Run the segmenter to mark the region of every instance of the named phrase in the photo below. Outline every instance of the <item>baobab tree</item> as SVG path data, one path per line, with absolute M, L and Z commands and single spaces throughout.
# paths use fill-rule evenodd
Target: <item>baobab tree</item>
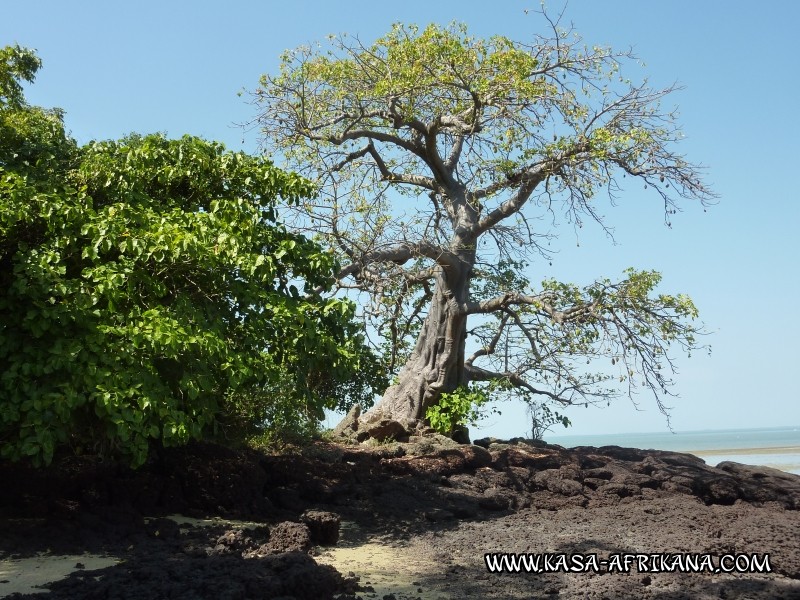
M 661 109 L 661 100 L 676 88 L 655 89 L 623 79 L 620 68 L 634 57 L 602 47 L 586 47 L 574 33 L 563 31 L 545 15 L 551 33 L 526 44 L 498 36 L 487 39 L 472 38 L 464 25 L 416 27 L 396 24 L 389 33 L 368 46 L 355 37 L 331 35 L 326 44 L 285 52 L 277 75 L 265 75 L 255 93 L 264 148 L 283 157 L 290 166 L 318 183 L 319 197 L 306 203 L 296 224 L 328 244 L 342 261 L 337 286 L 370 294 L 363 308 L 384 341 L 389 366 L 397 375 L 380 400 L 361 420 L 360 430 L 377 435 L 376 423 L 394 421 L 408 426 L 425 419 L 442 400 L 472 389 L 520 392 L 527 400 L 537 398 L 563 405 L 603 401 L 622 393 L 635 394 L 639 386 L 652 390 L 663 413 L 674 370 L 670 345 L 689 352 L 697 346 L 696 308 L 688 296 L 657 293 L 658 272 L 627 270 L 619 281 L 600 279 L 584 288 L 551 280 L 533 286 L 528 277 L 532 262 L 550 259 L 546 242 L 554 237 L 556 216 L 577 228 L 591 220 L 608 231 L 598 208 L 603 196 L 613 201 L 623 179 L 638 180 L 663 205 L 667 224 L 681 198 L 706 203 L 714 197 L 701 180 L 702 168 L 687 161 L 672 148 L 681 136 L 674 113 Z M 595 373 L 601 357 L 615 366 Z

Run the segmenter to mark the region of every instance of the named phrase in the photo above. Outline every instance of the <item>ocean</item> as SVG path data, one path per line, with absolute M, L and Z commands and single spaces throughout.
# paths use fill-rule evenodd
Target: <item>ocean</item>
M 731 461 L 746 464 L 767 466 L 800 475 L 800 425 L 791 427 L 692 431 L 670 433 L 666 432 L 571 436 L 567 435 L 545 435 L 545 441 L 566 447 L 615 445 L 619 446 L 685 452 L 693 454 L 703 459 L 707 464 L 714 466 L 723 461 Z

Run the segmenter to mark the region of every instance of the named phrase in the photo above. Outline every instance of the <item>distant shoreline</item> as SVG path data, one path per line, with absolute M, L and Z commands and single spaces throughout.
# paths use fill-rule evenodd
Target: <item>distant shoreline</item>
M 777 447 L 738 448 L 690 450 L 681 451 L 683 452 L 695 455 L 700 457 L 704 456 L 729 455 L 740 455 L 779 454 L 800 454 L 800 446 L 781 446 Z
M 789 427 L 724 430 L 690 431 L 671 433 L 641 433 L 574 436 L 552 436 L 547 441 L 567 448 L 581 446 L 601 447 L 608 445 L 692 454 L 712 466 L 725 461 L 754 465 L 761 465 L 800 475 L 800 425 Z

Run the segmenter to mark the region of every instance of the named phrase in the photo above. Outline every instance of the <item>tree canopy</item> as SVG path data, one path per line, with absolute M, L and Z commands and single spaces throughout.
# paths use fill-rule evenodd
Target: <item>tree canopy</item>
M 296 223 L 335 249 L 343 264 L 336 285 L 370 294 L 363 311 L 385 341 L 386 358 L 397 377 L 365 421 L 372 422 L 388 419 L 409 423 L 428 417 L 444 396 L 479 386 L 564 405 L 603 401 L 641 386 L 654 392 L 659 409 L 672 381 L 671 345 L 691 352 L 697 345 L 696 308 L 687 295 L 658 293 L 659 273 L 631 268 L 616 281 L 602 277 L 584 287 L 548 279 L 534 285 L 531 275 L 550 256 L 547 243 L 558 234 L 552 224 L 561 217 L 575 228 L 592 221 L 605 228 L 601 198 L 615 199 L 624 178 L 637 181 L 663 203 L 666 223 L 682 198 L 706 203 L 714 197 L 701 181 L 701 169 L 674 151 L 681 136 L 674 112 L 662 109 L 661 102 L 675 88 L 657 89 L 625 79 L 621 68 L 634 57 L 602 47 L 590 47 L 543 15 L 552 33 L 523 44 L 498 35 L 485 40 L 471 36 L 463 25 L 417 27 L 398 24 L 371 45 L 349 36 L 331 36 L 327 43 L 285 52 L 278 74 L 264 76 L 255 93 L 265 148 L 281 153 L 290 166 L 316 181 L 322 192 L 316 200 L 302 201 Z
M 280 204 L 296 204 L 314 197 L 312 184 L 298 175 L 281 171 L 266 159 L 228 151 L 220 144 L 189 136 L 173 141 L 162 135 L 132 135 L 118 141 L 92 142 L 80 148 L 65 132 L 61 112 L 27 105 L 20 82 L 32 82 L 40 63 L 32 52 L 15 46 L 0 52 L 0 393 L 0 454 L 15 460 L 26 456 L 38 464 L 49 462 L 59 445 L 78 451 L 100 450 L 126 456 L 136 465 L 144 461 L 151 442 L 170 445 L 233 428 L 259 429 L 271 419 L 318 419 L 323 408 L 371 399 L 370 380 L 377 377 L 352 318 L 354 307 L 349 301 L 322 297 L 338 267 L 335 255 L 276 222 Z

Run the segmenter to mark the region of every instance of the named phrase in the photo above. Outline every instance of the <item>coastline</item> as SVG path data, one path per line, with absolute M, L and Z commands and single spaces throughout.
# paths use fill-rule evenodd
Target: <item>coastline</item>
M 685 450 L 685 452 L 698 456 L 709 455 L 744 455 L 775 454 L 796 454 L 800 455 L 800 446 L 777 446 L 775 447 L 741 448 L 707 449 L 699 450 Z
M 645 448 L 691 454 L 703 460 L 711 467 L 727 460 L 754 466 L 764 466 L 790 473 L 800 475 L 800 426 L 783 426 L 785 427 L 741 429 L 630 433 L 622 434 L 602 434 L 574 436 L 548 436 L 547 441 L 564 447 L 613 445 L 627 447 Z
M 720 462 L 730 461 L 750 465 L 768 467 L 800 476 L 800 447 L 794 446 L 782 447 L 744 448 L 735 448 L 707 450 L 691 450 L 686 452 L 702 459 L 710 466 L 717 466 Z
M 0 597 L 22 586 L 25 599 L 35 600 L 41 581 L 19 581 L 22 572 L 43 565 L 19 560 L 47 559 L 73 571 L 69 575 L 47 584 L 50 600 L 113 596 L 122 589 L 127 597 L 218 598 L 294 597 L 300 600 L 378 598 L 441 600 L 470 597 L 493 599 L 543 597 L 578 598 L 722 598 L 748 600 L 800 597 L 800 479 L 774 471 L 731 464 L 719 471 L 688 455 L 610 446 L 573 450 L 526 441 L 488 443 L 488 447 L 458 444 L 432 435 L 426 441 L 370 447 L 319 442 L 295 454 L 268 454 L 205 444 L 166 449 L 161 461 L 131 472 L 87 458 L 63 460 L 42 471 L 0 461 L 0 474 L 7 483 L 0 492 Z M 676 556 L 690 550 L 721 563 L 722 556 L 770 556 L 770 571 L 744 565 L 736 572 L 654 569 L 647 566 L 512 574 L 487 574 L 486 555 L 503 556 Z M 335 535 L 318 527 L 311 524 L 336 523 Z M 107 566 L 86 561 L 92 556 L 112 561 Z

